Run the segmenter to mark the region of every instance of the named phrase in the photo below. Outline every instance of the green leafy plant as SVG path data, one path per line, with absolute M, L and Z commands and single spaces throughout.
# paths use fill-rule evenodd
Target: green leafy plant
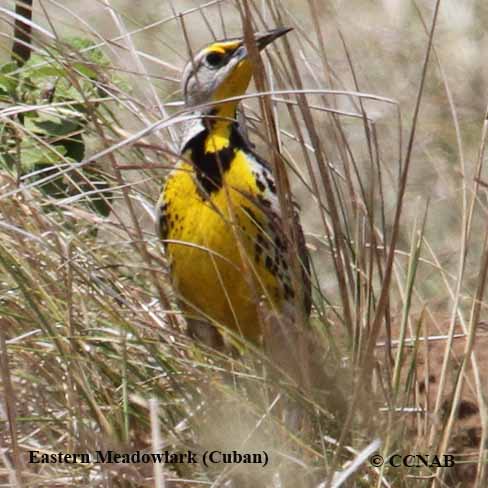
M 91 41 L 74 37 L 56 52 L 49 50 L 37 52 L 20 68 L 12 62 L 0 66 L 0 105 L 10 116 L 0 123 L 0 167 L 16 173 L 17 177 L 36 182 L 46 195 L 56 198 L 65 198 L 88 193 L 83 199 L 90 208 L 106 216 L 110 211 L 110 175 L 106 174 L 98 164 L 83 165 L 75 171 L 70 171 L 70 165 L 82 162 L 86 156 L 86 140 L 93 128 L 94 119 L 113 116 L 104 100 L 108 84 L 118 81 L 107 77 L 105 69 L 110 61 Z

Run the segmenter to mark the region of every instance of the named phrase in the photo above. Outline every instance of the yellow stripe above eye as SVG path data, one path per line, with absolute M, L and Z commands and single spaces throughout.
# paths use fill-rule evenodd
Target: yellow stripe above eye
M 220 42 L 212 44 L 205 49 L 204 52 L 208 53 L 213 52 L 221 54 L 225 54 L 226 52 L 231 51 L 237 48 L 241 43 L 241 41 L 227 41 L 223 42 Z

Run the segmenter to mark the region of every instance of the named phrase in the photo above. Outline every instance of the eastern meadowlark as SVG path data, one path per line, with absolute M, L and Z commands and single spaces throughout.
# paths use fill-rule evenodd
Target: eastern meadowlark
M 236 119 L 236 112 L 239 100 L 234 98 L 244 94 L 253 76 L 253 66 L 242 37 L 212 43 L 200 50 L 186 66 L 181 81 L 186 107 L 193 109 L 196 116 L 189 124 L 181 149 L 181 160 L 168 177 L 157 205 L 158 231 L 168 257 L 172 282 L 188 320 L 189 334 L 214 347 L 222 346 L 222 338 L 214 326 L 223 326 L 254 342 L 258 342 L 262 333 L 260 315 L 263 303 L 289 319 L 295 315 L 297 305 L 302 307 L 302 315 L 310 312 L 310 283 L 308 277 L 308 262 L 302 230 L 297 215 L 294 222 L 299 242 L 290 248 L 290 237 L 283 234 L 281 214 L 273 174 L 269 164 L 253 151 Z M 288 249 L 298 249 L 303 267 L 304 284 L 297 299 L 289 266 Z M 259 51 L 290 30 L 282 28 L 255 35 Z

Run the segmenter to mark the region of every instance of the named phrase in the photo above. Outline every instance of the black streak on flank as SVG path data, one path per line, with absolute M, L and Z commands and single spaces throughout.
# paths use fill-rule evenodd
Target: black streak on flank
M 168 203 L 164 200 L 159 207 L 157 229 L 160 239 L 164 241 L 168 236 L 168 219 L 167 221 L 168 214 L 167 209 L 168 211 Z M 164 243 L 165 247 L 167 245 Z
M 265 173 L 265 178 L 268 185 L 269 190 L 274 194 L 276 194 L 276 186 L 273 179 L 271 175 L 266 172 Z
M 264 183 L 260 178 L 258 175 L 256 178 L 256 184 L 258 188 L 261 192 L 264 192 L 266 187 Z
M 260 204 L 266 208 L 271 208 L 272 203 L 271 202 L 270 200 L 266 198 L 261 195 L 258 195 L 258 200 Z
M 168 225 L 165 213 L 161 213 L 159 217 L 159 221 L 158 225 L 159 229 L 158 228 L 159 232 L 160 239 L 164 241 L 166 238 L 167 240 L 168 232 Z
M 263 252 L 264 248 L 264 238 L 261 231 L 258 228 L 255 245 L 255 254 L 254 258 L 257 264 L 258 263 L 259 265 L 260 258 Z
M 267 255 L 265 259 L 265 265 L 268 270 L 272 273 L 274 273 L 274 270 L 273 261 L 271 257 L 272 256 Z
M 207 128 L 201 132 L 187 143 L 183 149 L 183 153 L 189 149 L 191 152 L 191 158 L 195 168 L 198 183 L 208 196 L 213 192 L 219 191 L 222 187 L 222 175 L 228 170 L 235 155 L 238 150 L 246 150 L 247 146 L 238 129 L 237 124 L 231 124 L 230 138 L 228 146 L 216 152 L 205 152 L 205 142 L 209 134 L 209 130 Z
M 284 292 L 285 300 L 290 300 L 294 299 L 295 295 L 295 294 L 292 288 L 286 283 L 284 285 Z

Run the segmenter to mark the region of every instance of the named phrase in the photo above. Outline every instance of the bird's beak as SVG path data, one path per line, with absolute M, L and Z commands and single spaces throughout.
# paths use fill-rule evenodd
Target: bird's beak
M 263 49 L 268 45 L 280 37 L 294 29 L 287 27 L 283 27 L 279 28 L 261 34 L 257 34 L 256 39 L 256 43 L 259 50 Z
M 255 36 L 255 41 L 259 51 L 263 50 L 267 46 L 278 38 L 286 34 L 292 30 L 292 28 L 285 27 L 281 28 L 274 29 L 264 33 L 257 33 Z M 235 51 L 233 55 L 238 62 L 248 59 L 248 51 L 243 38 L 240 42 L 239 48 Z
M 220 82 L 213 94 L 213 100 L 222 100 L 244 94 L 251 80 L 254 68 L 248 53 L 244 40 L 242 38 L 235 41 L 234 49 L 231 60 L 225 67 L 226 73 Z M 259 34 L 255 34 L 255 41 L 259 51 L 263 50 L 269 44 L 293 29 L 290 28 L 280 28 Z M 231 108 L 230 112 L 233 116 L 237 102 L 231 102 Z

